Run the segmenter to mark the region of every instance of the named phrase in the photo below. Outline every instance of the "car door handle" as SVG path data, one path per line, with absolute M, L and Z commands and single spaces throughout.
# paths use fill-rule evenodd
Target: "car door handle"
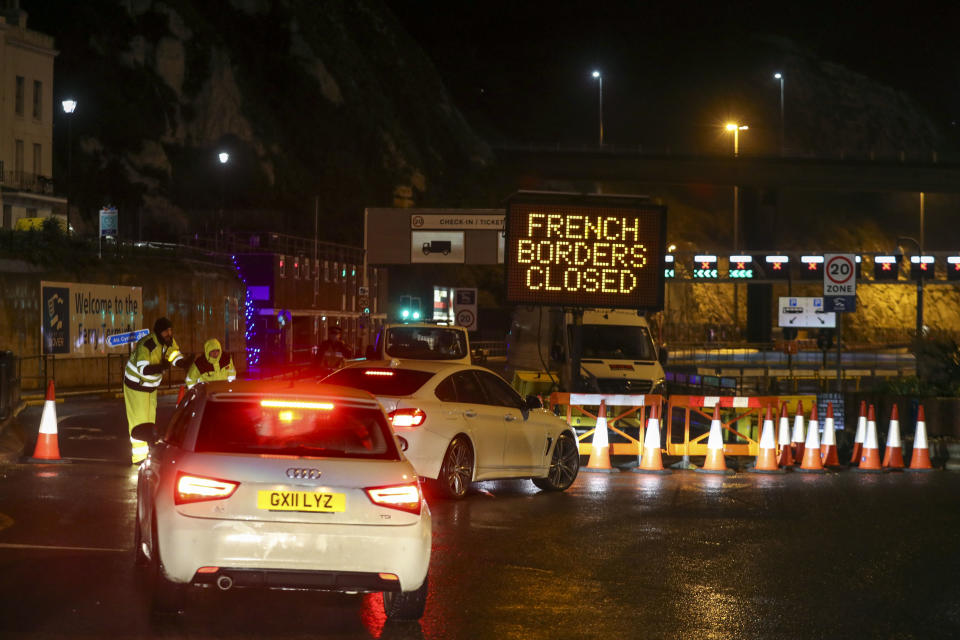
M 477 413 L 473 410 L 464 410 L 463 413 L 464 417 L 473 418 L 471 417 L 476 417 Z
M 516 416 L 512 414 L 506 414 L 504 417 L 505 420 L 511 422 L 517 420 L 517 416 Z

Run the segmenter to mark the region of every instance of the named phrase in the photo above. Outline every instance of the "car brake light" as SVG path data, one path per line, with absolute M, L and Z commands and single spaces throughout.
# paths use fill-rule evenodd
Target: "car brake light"
M 329 402 L 314 402 L 300 401 L 272 400 L 265 399 L 260 402 L 261 406 L 267 408 L 296 408 L 303 409 L 330 410 L 334 410 L 334 404 Z
M 370 369 L 364 370 L 364 375 L 371 376 L 393 376 L 395 371 L 384 370 Z
M 387 415 L 393 427 L 417 427 L 421 425 L 425 422 L 426 416 L 425 412 L 417 408 L 404 408 L 394 410 Z
M 176 505 L 196 502 L 225 499 L 231 497 L 240 483 L 230 481 L 187 474 L 179 472 L 177 476 L 174 495 Z
M 421 511 L 421 493 L 419 483 L 410 483 L 406 484 L 366 488 L 365 491 L 372 502 L 377 505 L 400 510 L 419 515 Z

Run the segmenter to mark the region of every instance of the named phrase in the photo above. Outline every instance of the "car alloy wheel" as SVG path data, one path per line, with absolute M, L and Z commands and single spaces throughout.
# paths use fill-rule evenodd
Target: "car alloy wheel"
M 533 479 L 534 484 L 539 488 L 546 491 L 563 491 L 571 485 L 577 476 L 580 464 L 580 456 L 577 444 L 569 434 L 562 434 L 558 439 L 554 449 L 547 477 Z
M 473 463 L 473 454 L 471 446 L 464 436 L 457 435 L 451 442 L 444 457 L 440 472 L 439 483 L 445 495 L 450 498 L 459 499 L 466 495 L 467 490 L 472 479 Z

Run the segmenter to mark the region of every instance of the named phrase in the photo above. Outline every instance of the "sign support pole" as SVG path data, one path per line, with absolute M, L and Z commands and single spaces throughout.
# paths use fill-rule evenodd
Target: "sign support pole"
M 841 362 L 842 350 L 841 346 L 843 331 L 843 319 L 844 313 L 838 312 L 836 315 L 837 336 L 836 345 L 836 359 L 837 381 L 837 389 L 838 393 L 842 393 L 843 389 L 842 374 L 842 360 Z

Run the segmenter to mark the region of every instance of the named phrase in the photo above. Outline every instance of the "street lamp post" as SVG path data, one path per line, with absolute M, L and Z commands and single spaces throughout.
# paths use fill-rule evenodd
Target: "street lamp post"
M 734 251 L 739 251 L 739 192 L 738 185 L 734 184 L 734 191 L 733 216 L 733 237 Z M 727 131 L 732 131 L 734 136 L 734 157 L 738 157 L 739 153 L 739 131 L 748 129 L 749 127 L 745 125 L 740 125 L 737 123 L 728 123 L 725 127 Z
M 598 79 L 599 113 L 599 146 L 603 145 L 604 132 L 603 121 L 603 89 L 602 91 L 603 84 L 601 72 L 595 69 L 592 73 L 592 77 Z
M 76 100 L 70 99 L 61 101 L 63 110 L 66 115 L 68 124 L 68 177 L 66 195 L 66 233 L 70 236 L 70 200 L 72 181 L 72 116 L 78 104 Z
M 780 136 L 781 156 L 785 155 L 785 130 L 784 107 L 784 75 L 780 72 L 776 72 L 773 77 L 779 81 L 779 100 L 780 122 Z
M 218 159 L 221 165 L 220 178 L 220 204 L 215 233 L 215 238 L 216 244 L 219 248 L 219 242 L 222 232 L 221 228 L 223 215 L 224 201 L 224 186 L 226 166 L 230 157 L 229 153 L 225 151 L 221 151 L 218 155 Z

